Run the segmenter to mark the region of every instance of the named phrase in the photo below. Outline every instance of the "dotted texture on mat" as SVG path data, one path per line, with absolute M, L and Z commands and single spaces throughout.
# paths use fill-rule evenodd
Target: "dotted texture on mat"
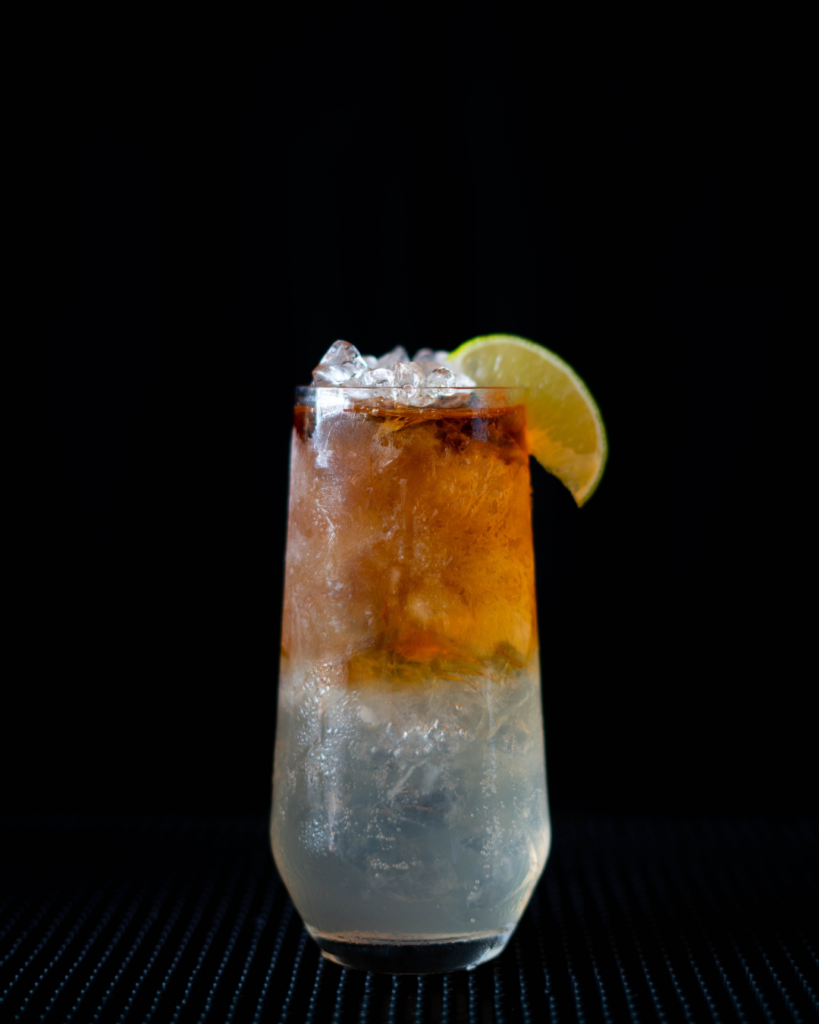
M 819 820 L 813 817 L 676 818 L 602 815 L 556 818 L 553 851 L 544 877 L 505 954 L 472 972 L 396 978 L 344 970 L 320 958 L 276 874 L 269 849 L 266 822 L 260 817 L 28 814 L 0 815 L 0 1021 L 79 1022 L 269 1022 L 507 1024 L 594 1022 L 819 1022 Z

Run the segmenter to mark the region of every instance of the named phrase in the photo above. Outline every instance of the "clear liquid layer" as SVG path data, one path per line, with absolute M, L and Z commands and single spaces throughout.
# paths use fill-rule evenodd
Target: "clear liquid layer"
M 421 686 L 396 685 L 388 681 L 357 686 L 339 685 L 328 666 L 305 667 L 281 680 L 271 836 L 277 867 L 310 932 L 358 943 L 447 942 L 506 936 L 515 927 L 545 864 L 550 842 L 539 682 L 535 658 L 528 666 L 507 673 L 503 681 L 479 674 L 456 680 L 430 678 Z

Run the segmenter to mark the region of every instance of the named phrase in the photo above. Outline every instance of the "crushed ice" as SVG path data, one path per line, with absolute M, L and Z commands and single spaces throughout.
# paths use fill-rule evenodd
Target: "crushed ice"
M 439 406 L 454 407 L 464 405 L 471 397 L 468 390 L 476 386 L 475 381 L 447 365 L 449 352 L 422 347 L 411 360 L 406 349 L 400 345 L 379 358 L 369 355 L 362 356 L 356 347 L 346 341 L 338 340 L 329 349 L 313 372 L 313 387 L 343 387 L 351 389 L 351 397 L 365 398 L 379 404 L 390 403 L 420 407 Z M 385 389 L 378 395 L 374 395 L 370 388 Z

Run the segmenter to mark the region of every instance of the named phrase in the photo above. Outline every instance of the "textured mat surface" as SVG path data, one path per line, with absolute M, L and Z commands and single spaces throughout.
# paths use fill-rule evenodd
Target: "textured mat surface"
M 819 1021 L 819 823 L 818 819 L 556 818 L 554 846 L 546 874 L 510 946 L 500 958 L 470 973 L 398 979 L 343 970 L 319 958 L 274 871 L 262 818 L 18 815 L 0 817 L 0 1021 L 30 1021 L 395 1022 L 487 1022 Z

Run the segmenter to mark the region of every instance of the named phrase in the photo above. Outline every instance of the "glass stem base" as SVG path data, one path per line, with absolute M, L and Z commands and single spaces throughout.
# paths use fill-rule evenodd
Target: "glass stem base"
M 325 958 L 344 967 L 376 973 L 399 975 L 444 973 L 464 969 L 469 970 L 499 955 L 508 943 L 511 933 L 507 931 L 470 938 L 460 938 L 393 942 L 360 938 L 352 940 L 312 933 Z

